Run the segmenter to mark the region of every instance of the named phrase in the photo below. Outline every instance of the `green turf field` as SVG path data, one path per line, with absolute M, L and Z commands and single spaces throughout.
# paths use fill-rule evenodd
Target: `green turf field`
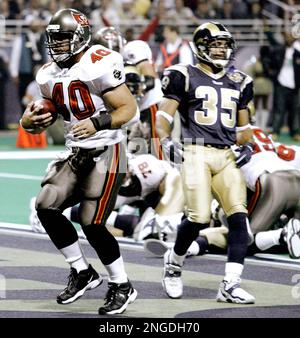
M 32 159 L 28 160 L 0 160 L 0 198 L 1 209 L 0 213 L 1 215 L 0 220 L 3 222 L 28 224 L 29 208 L 29 202 L 30 198 L 36 195 L 40 188 L 41 177 L 42 177 L 49 160 L 43 159 L 41 160 Z M 10 177 L 1 177 L 4 174 L 12 174 Z M 19 177 L 13 174 L 23 175 Z
M 6 156 L 9 152 L 11 154 L 7 157 L 16 157 L 11 159 L 0 157 L 0 203 L 1 207 L 0 214 L 0 222 L 5 222 L 23 224 L 28 224 L 29 210 L 29 204 L 30 198 L 36 195 L 40 188 L 40 183 L 48 164 L 53 158 L 53 151 L 58 152 L 64 150 L 64 146 L 57 146 L 49 145 L 46 149 L 42 149 L 43 153 L 43 157 L 48 156 L 44 153 L 49 151 L 49 158 L 33 159 L 34 158 L 26 159 L 26 156 L 33 153 L 39 154 L 39 149 L 21 149 L 15 147 L 16 135 L 16 131 L 10 131 L 6 132 L 0 132 L 0 155 Z M 279 141 L 288 144 L 297 144 L 286 134 L 282 134 Z M 21 153 L 16 153 L 18 151 Z
M 34 149 L 20 149 L 15 147 L 16 132 L 0 132 L 0 203 L 1 207 L 0 214 L 0 222 L 5 222 L 23 224 L 28 224 L 29 210 L 29 204 L 30 198 L 36 195 L 40 188 L 40 183 L 48 164 L 53 158 L 53 151 L 59 152 L 65 148 L 62 146 L 55 146 L 49 145 L 46 149 L 42 149 L 44 153 L 43 157 L 46 157 L 45 152 L 49 151 L 49 158 L 34 159 L 32 158 L 25 158 L 34 152 L 38 154 L 40 150 Z M 13 157 L 15 153 L 16 158 L 6 158 L 9 157 Z M 22 154 L 22 158 L 18 155 Z M 22 153 L 16 153 L 18 151 Z

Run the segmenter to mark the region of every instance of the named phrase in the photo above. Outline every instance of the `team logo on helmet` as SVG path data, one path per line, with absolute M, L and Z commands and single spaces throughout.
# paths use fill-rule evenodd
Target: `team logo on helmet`
M 88 20 L 86 16 L 82 14 L 71 12 L 73 13 L 71 13 L 73 17 L 76 21 L 76 22 L 82 26 L 89 26 L 89 24 Z
M 88 45 L 91 39 L 91 30 L 86 16 L 82 13 L 73 9 L 61 9 L 53 15 L 46 29 L 46 33 L 47 41 L 46 46 L 53 61 L 57 63 L 60 67 L 64 67 L 64 63 L 68 61 L 72 56 L 77 54 L 84 50 Z
M 235 49 L 235 42 L 230 32 L 226 28 L 225 26 L 217 22 L 207 22 L 197 27 L 193 35 L 193 43 L 190 45 L 193 51 L 197 58 L 204 62 L 208 62 L 208 63 L 220 68 L 226 67 L 233 58 Z M 214 57 L 211 49 L 216 41 L 226 41 L 226 52 L 223 59 L 217 58 Z

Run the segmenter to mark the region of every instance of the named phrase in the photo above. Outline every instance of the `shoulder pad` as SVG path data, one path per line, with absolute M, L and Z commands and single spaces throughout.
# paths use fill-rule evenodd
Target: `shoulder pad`
M 38 70 L 38 71 L 36 75 L 36 80 L 38 84 L 38 85 L 42 85 L 48 82 L 59 69 L 55 62 L 50 62 L 45 64 Z
M 179 64 L 173 65 L 165 69 L 164 72 L 173 71 L 177 71 L 184 75 L 185 79 L 185 91 L 187 92 L 189 88 L 189 78 L 188 65 L 186 64 L 181 63 Z
M 79 62 L 80 67 L 82 71 L 81 72 L 81 79 L 83 80 L 90 81 L 94 79 L 98 78 L 105 74 L 111 69 L 119 66 L 123 67 L 123 58 L 121 54 L 117 52 L 111 50 L 101 45 L 95 45 L 87 50 Z

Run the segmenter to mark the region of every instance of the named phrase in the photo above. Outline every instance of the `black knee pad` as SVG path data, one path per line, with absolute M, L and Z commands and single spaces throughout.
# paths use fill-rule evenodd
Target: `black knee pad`
M 50 238 L 56 247 L 59 249 L 66 247 L 72 244 L 78 240 L 77 232 L 74 227 L 72 223 L 64 216 L 60 210 L 56 209 L 37 209 L 37 215 Z
M 84 233 L 87 239 L 96 252 L 101 261 L 105 266 L 110 264 L 120 257 L 119 244 L 115 238 L 108 230 L 104 225 L 92 224 L 87 226 L 82 227 Z

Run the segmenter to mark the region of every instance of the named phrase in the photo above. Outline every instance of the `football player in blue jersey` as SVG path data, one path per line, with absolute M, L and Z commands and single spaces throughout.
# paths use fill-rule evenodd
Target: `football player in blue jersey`
M 227 217 L 229 226 L 228 243 L 228 260 L 225 267 L 225 276 L 218 290 L 217 301 L 245 304 L 254 303 L 255 298 L 240 287 L 241 278 L 248 240 L 248 225 L 246 202 L 246 184 L 239 168 L 250 160 L 253 150 L 252 132 L 250 128 L 247 106 L 253 97 L 253 86 L 251 77 L 228 65 L 234 56 L 235 42 L 229 31 L 219 22 L 207 22 L 196 28 L 193 37 L 193 48 L 199 63 L 194 65 L 177 64 L 166 69 L 163 74 L 162 85 L 164 97 L 159 107 L 156 125 L 164 153 L 173 162 L 182 162 L 181 168 L 187 208 L 187 217 L 179 226 L 174 247 L 166 252 L 164 259 L 163 287 L 169 298 L 181 298 L 183 291 L 183 285 L 181 279 L 182 268 L 187 250 L 200 231 L 209 225 L 211 214 L 210 208 L 213 194 L 221 205 Z M 170 138 L 174 114 L 178 110 L 180 115 L 182 144 Z M 239 155 L 235 156 L 231 148 L 237 142 L 239 146 Z

